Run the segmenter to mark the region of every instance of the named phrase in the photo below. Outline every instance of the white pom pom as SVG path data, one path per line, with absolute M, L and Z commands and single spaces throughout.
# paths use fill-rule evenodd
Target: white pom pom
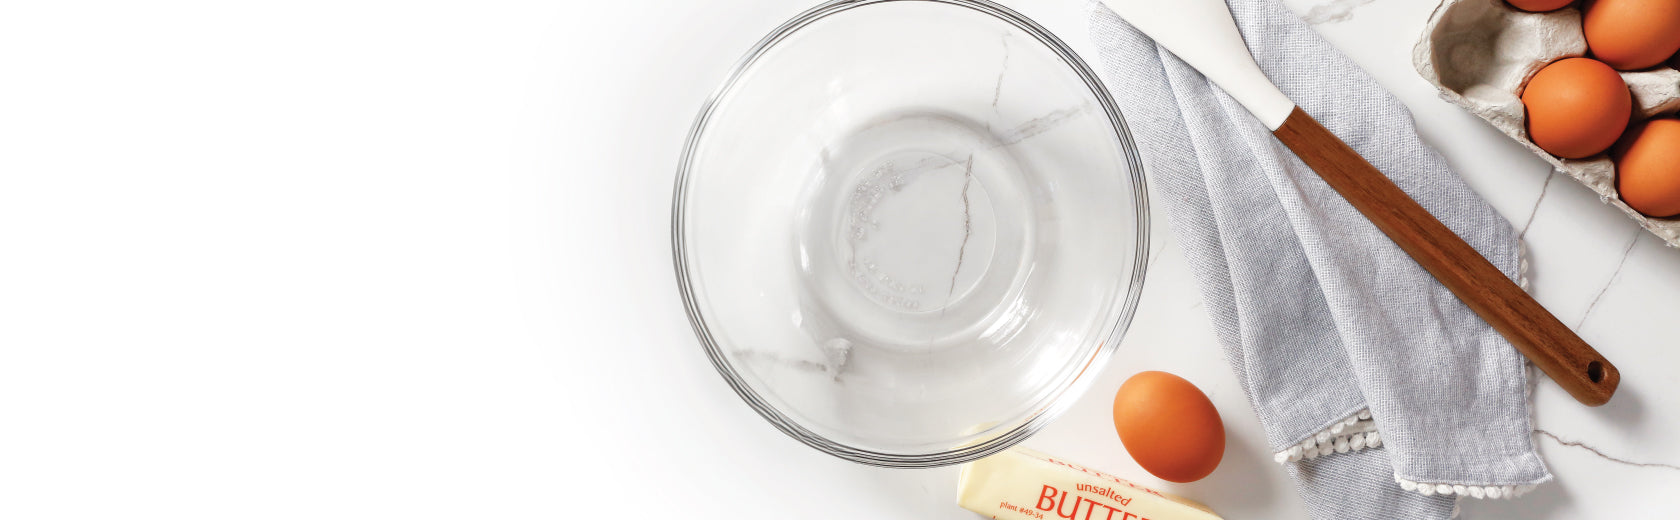
M 1337 423 L 1330 428 L 1330 433 L 1339 435 L 1346 427 L 1343 423 Z
M 1334 448 L 1337 453 L 1346 453 L 1349 449 L 1349 445 L 1348 441 L 1346 437 L 1339 437 L 1336 441 Z
M 1365 448 L 1366 442 L 1364 434 L 1360 434 L 1356 433 L 1350 437 L 1349 444 L 1351 450 L 1361 450 Z
M 1381 446 L 1381 438 L 1378 432 L 1370 432 L 1366 434 L 1367 440 L 1367 446 L 1373 448 Z
M 1371 414 L 1369 410 L 1365 409 L 1360 411 L 1357 417 L 1361 420 L 1368 420 L 1371 418 Z
M 1485 498 L 1486 494 L 1484 488 L 1481 486 L 1470 486 L 1468 490 L 1470 495 L 1475 498 L 1480 499 Z
M 1300 444 L 1303 449 L 1314 449 L 1317 445 L 1317 440 L 1313 437 L 1309 437 Z
M 1420 484 L 1417 489 L 1419 493 L 1425 496 L 1433 496 L 1435 493 L 1435 487 L 1427 484 Z
M 1359 420 L 1357 416 L 1350 416 L 1343 421 L 1343 425 L 1350 426 L 1354 424 Z
M 1399 482 L 1403 490 L 1408 491 L 1413 491 L 1417 490 L 1418 486 L 1416 483 L 1408 480 L 1401 479 Z
M 1316 441 L 1321 444 L 1329 441 L 1332 435 L 1328 432 L 1324 432 L 1320 431 L 1316 436 Z
M 1497 499 L 1501 497 L 1501 488 L 1497 486 L 1488 486 L 1486 494 L 1488 499 Z

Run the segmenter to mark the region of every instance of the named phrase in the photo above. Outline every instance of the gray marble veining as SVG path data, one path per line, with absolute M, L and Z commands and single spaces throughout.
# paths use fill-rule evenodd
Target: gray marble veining
M 1003 53 L 999 73 L 996 80 L 994 88 L 994 93 L 991 104 L 994 110 L 997 110 L 1001 97 L 1002 89 L 1005 77 L 1009 73 L 1010 50 L 1009 41 L 1010 35 L 1006 33 L 1002 38 Z
M 1606 293 L 1620 280 L 1621 273 L 1638 242 L 1645 234 L 1642 228 L 1634 227 L 1634 234 L 1623 251 L 1615 268 L 1606 282 L 1591 301 L 1574 328 L 1578 332 L 1591 316 L 1593 312 Z
M 1526 236 L 1533 224 L 1541 206 L 1544 201 L 1549 190 L 1552 180 L 1558 176 L 1558 172 L 1554 169 L 1548 167 L 1548 173 L 1543 183 L 1540 191 L 1523 226 L 1519 229 L 1518 239 L 1521 240 Z
M 955 291 L 958 276 L 961 272 L 966 251 L 973 232 L 971 206 L 969 194 L 973 179 L 974 156 L 970 154 L 965 161 L 964 172 L 964 181 L 960 189 L 961 199 L 963 234 L 957 250 L 956 261 L 951 273 L 950 282 L 946 297 L 947 305 Z
M 1564 440 L 1557 435 L 1543 429 L 1534 429 L 1535 433 L 1551 439 L 1563 446 L 1583 449 L 1599 458 L 1616 463 L 1636 467 L 1657 468 L 1669 470 L 1680 471 L 1680 466 L 1672 464 L 1634 461 L 1609 455 L 1597 448 L 1579 441 Z
M 1000 133 L 1000 146 L 1009 146 L 1054 129 L 1069 119 L 1091 110 L 1093 106 L 1088 102 L 1077 106 L 1056 110 L 1041 116 L 1030 119 L 1005 132 Z
M 1327 2 L 1313 6 L 1301 15 L 1303 20 L 1311 25 L 1315 25 L 1342 22 L 1351 19 L 1358 8 L 1374 2 L 1376 0 L 1331 0 Z

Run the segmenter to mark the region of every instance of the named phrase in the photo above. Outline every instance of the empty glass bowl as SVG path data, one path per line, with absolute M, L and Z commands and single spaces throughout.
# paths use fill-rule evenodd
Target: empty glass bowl
M 1143 173 L 1121 115 L 1092 71 L 1065 45 L 1033 21 L 986 0 L 847 0 L 825 3 L 783 24 L 752 49 L 703 109 L 687 142 L 676 185 L 673 238 L 679 285 L 695 331 L 717 369 L 749 404 L 778 428 L 822 451 L 863 463 L 903 468 L 962 463 L 1007 448 L 1043 427 L 1082 391 L 1115 348 L 1135 308 L 1143 283 L 1148 225 Z

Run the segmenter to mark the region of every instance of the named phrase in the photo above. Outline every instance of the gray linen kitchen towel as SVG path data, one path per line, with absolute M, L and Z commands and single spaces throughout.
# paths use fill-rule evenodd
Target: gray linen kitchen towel
M 1100 51 L 1105 80 L 1126 115 L 1156 189 L 1197 278 L 1207 308 L 1228 359 L 1262 421 L 1271 450 L 1293 479 L 1315 518 L 1450 518 L 1459 497 L 1507 498 L 1552 478 L 1533 449 L 1523 359 L 1509 344 L 1324 183 L 1232 98 L 1097 2 L 1091 2 L 1091 31 Z M 1416 133 L 1409 113 L 1371 78 L 1275 0 L 1228 0 L 1237 24 L 1263 71 L 1289 96 L 1511 277 L 1518 274 L 1520 247 L 1512 226 L 1472 191 Z

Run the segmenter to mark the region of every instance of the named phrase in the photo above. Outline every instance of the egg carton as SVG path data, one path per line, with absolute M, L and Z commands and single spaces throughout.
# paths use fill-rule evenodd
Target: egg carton
M 1413 52 L 1414 66 L 1422 76 L 1438 88 L 1443 98 L 1472 112 L 1576 180 L 1598 193 L 1603 202 L 1618 208 L 1673 247 L 1680 247 L 1680 219 L 1647 217 L 1620 201 L 1615 184 L 1614 163 L 1604 154 L 1578 160 L 1558 158 L 1542 150 L 1528 138 L 1525 122 L 1525 109 L 1519 97 L 1528 80 L 1545 65 L 1564 58 L 1586 56 L 1588 49 L 1582 30 L 1582 13 L 1576 6 L 1545 13 L 1531 13 L 1515 9 L 1502 0 L 1444 0 L 1431 16 L 1423 35 Z M 1670 66 L 1621 74 L 1633 94 L 1636 120 L 1680 112 L 1680 71 Z

